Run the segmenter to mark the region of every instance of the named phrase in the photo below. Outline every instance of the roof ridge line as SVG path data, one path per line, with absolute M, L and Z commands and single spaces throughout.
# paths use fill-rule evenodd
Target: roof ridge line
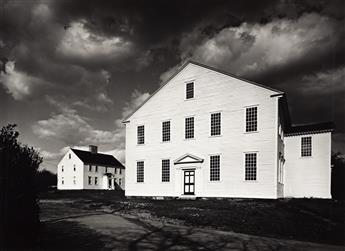
M 188 64 L 192 64 L 223 74 L 229 76 L 256 86 L 276 92 L 280 94 L 284 94 L 285 93 L 281 91 L 255 82 L 238 76 L 236 75 L 217 68 L 200 63 L 191 59 L 189 59 L 179 67 L 167 80 L 163 81 L 160 82 L 160 87 L 154 92 L 138 107 L 129 115 L 124 119 L 123 118 L 122 123 L 126 123 L 130 121 L 127 120 L 132 116 L 147 102 L 159 91 L 171 80 L 181 72 Z

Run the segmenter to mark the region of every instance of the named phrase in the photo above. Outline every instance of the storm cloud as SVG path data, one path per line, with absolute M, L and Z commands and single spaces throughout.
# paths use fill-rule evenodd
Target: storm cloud
M 21 125 L 22 135 L 27 142 L 40 149 L 49 160 L 57 159 L 68 146 L 85 146 L 92 143 L 100 146 L 101 150 L 116 153 L 124 157 L 124 128 L 121 121 L 159 87 L 160 82 L 166 79 L 189 58 L 284 91 L 287 95 L 293 123 L 307 123 L 332 120 L 337 128 L 333 138 L 335 150 L 344 150 L 345 120 L 345 93 L 344 74 L 345 60 L 344 1 L 299 1 L 295 0 L 265 1 L 169 1 L 84 1 L 78 0 L 46 1 L 2 1 L 0 20 L 0 90 L 1 124 L 15 122 Z

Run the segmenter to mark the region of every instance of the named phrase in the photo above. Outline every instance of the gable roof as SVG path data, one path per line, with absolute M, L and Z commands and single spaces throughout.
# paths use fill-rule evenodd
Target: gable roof
M 175 166 L 177 164 L 197 163 L 201 163 L 205 160 L 201 158 L 191 154 L 187 153 L 188 154 L 185 154 L 179 158 L 174 161 Z
M 278 93 L 279 94 L 283 94 L 285 93 L 281 91 L 252 81 L 242 78 L 238 76 L 222 70 L 203 64 L 192 60 L 188 60 L 187 62 L 183 64 L 180 68 L 165 81 L 161 84 L 159 88 L 151 95 L 138 107 L 121 122 L 125 123 L 129 122 L 129 118 L 137 111 L 149 100 L 159 91 L 172 79 L 184 69 L 187 65 L 192 64 L 211 70 L 231 77 L 244 81 L 250 84 L 264 88 Z
M 335 128 L 335 126 L 333 122 L 322 122 L 324 123 L 308 124 L 300 125 L 290 126 L 287 130 L 285 134 L 286 136 L 290 136 L 301 135 L 319 133 L 330 132 L 334 130 Z
M 107 154 L 96 153 L 92 153 L 88 151 L 79 150 L 70 148 L 78 157 L 84 164 L 88 164 L 104 166 L 111 167 L 119 167 L 124 169 L 125 168 L 114 156 Z

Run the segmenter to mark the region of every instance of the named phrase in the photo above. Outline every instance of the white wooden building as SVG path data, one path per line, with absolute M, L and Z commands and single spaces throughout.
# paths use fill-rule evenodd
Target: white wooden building
M 124 121 L 126 128 L 126 179 L 125 192 L 127 196 L 180 197 L 229 197 L 252 198 L 311 197 L 330 198 L 331 150 L 331 133 L 333 129 L 332 123 L 325 123 L 294 127 L 291 123 L 285 94 L 280 91 L 255 83 L 199 63 L 190 61 L 183 66 L 142 105 Z
M 70 148 L 58 164 L 57 169 L 57 186 L 59 190 L 75 190 L 88 189 L 92 190 L 101 189 L 107 189 L 111 190 L 116 189 L 124 189 L 125 185 L 125 168 L 114 156 L 106 154 L 97 153 L 97 146 L 89 145 L 89 151 L 84 151 Z

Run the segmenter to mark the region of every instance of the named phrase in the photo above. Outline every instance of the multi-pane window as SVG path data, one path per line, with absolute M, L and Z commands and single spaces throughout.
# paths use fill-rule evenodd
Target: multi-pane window
M 61 171 L 64 172 L 64 166 L 62 164 Z
M 96 164 L 95 168 L 95 172 L 98 172 L 98 166 Z
M 310 136 L 308 137 L 302 137 L 301 140 L 301 156 L 303 157 L 312 156 L 312 137 Z
M 98 177 L 95 177 L 95 185 L 99 184 L 98 183 Z
M 138 126 L 137 129 L 137 144 L 144 144 L 145 141 L 144 136 L 145 132 L 144 125 L 140 125 L 142 126 Z
M 217 113 L 212 113 L 211 116 L 211 136 L 214 136 L 221 135 L 221 113 L 219 112 Z
M 162 161 L 162 182 L 169 182 L 170 180 L 170 161 L 169 159 L 165 159 L 163 160 Z
M 71 154 L 69 154 L 69 159 L 71 159 Z
M 213 155 L 215 156 L 210 156 L 210 180 L 213 181 L 219 181 L 220 179 L 220 156 L 218 155 Z
M 74 163 L 73 167 L 73 170 L 76 171 L 76 165 Z
M 194 138 L 194 117 L 189 117 L 185 118 L 185 139 L 189 139 Z
M 93 171 L 92 170 L 92 165 L 89 165 L 89 172 Z
M 253 132 L 257 131 L 257 107 L 248 107 L 250 108 L 246 108 L 246 132 Z
M 165 142 L 170 141 L 170 121 L 166 121 L 162 122 L 162 141 Z
M 88 176 L 88 184 L 91 185 L 92 183 L 92 177 L 90 176 Z
M 144 182 L 144 161 L 138 161 L 137 164 L 137 182 Z
M 119 168 L 119 174 L 122 174 L 122 170 L 123 169 Z
M 191 83 L 187 83 L 186 86 L 186 99 L 189 99 L 194 98 L 194 84 L 192 81 Z
M 257 174 L 257 153 L 246 153 L 245 156 L 245 180 L 256 180 Z

